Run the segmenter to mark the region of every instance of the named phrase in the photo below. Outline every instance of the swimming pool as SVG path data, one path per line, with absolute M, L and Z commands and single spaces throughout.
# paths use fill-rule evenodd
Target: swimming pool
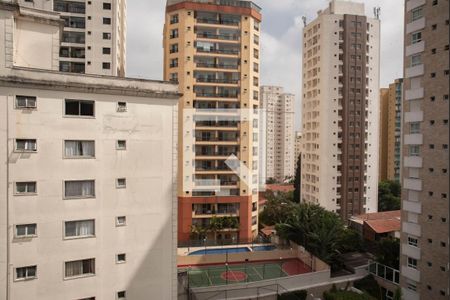
M 252 247 L 252 250 L 255 251 L 271 251 L 276 249 L 277 248 L 273 245 L 267 245 L 265 246 L 256 246 Z
M 222 248 L 204 249 L 195 251 L 188 254 L 189 255 L 199 255 L 218 254 L 224 254 L 250 252 L 250 249 L 247 247 L 238 247 L 234 248 Z

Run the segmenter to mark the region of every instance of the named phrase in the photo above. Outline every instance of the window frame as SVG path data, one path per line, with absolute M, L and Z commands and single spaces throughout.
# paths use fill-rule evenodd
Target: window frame
M 17 196 L 30 196 L 37 195 L 38 191 L 37 190 L 37 181 L 17 181 L 15 182 L 14 183 L 14 195 Z M 19 192 L 17 189 L 17 184 L 22 184 L 22 183 L 26 184 L 30 183 L 34 183 L 35 187 L 35 191 L 33 192 Z
M 96 224 L 95 219 L 84 219 L 82 220 L 75 220 L 63 221 L 63 240 L 86 239 L 91 238 L 95 238 L 96 236 Z M 91 235 L 80 235 L 68 236 L 66 230 L 67 223 L 86 222 L 88 221 L 92 221 L 93 223 L 93 234 Z
M 116 150 L 120 151 L 124 151 L 127 150 L 127 140 L 117 140 L 116 143 Z M 124 142 L 125 147 L 124 145 L 124 147 L 120 147 L 120 143 L 123 142 Z
M 87 100 L 77 99 L 65 98 L 63 104 L 63 116 L 67 118 L 81 118 L 92 119 L 96 117 L 96 108 L 95 101 L 93 100 Z M 78 115 L 72 114 L 67 114 L 66 108 L 67 106 L 67 102 L 69 101 L 78 101 L 79 105 L 79 111 Z M 80 105 L 82 102 L 87 103 L 92 103 L 93 107 L 92 112 L 93 110 L 93 114 L 91 115 L 81 115 L 81 109 Z
M 119 189 L 126 189 L 127 185 L 127 179 L 124 177 L 120 177 L 122 178 L 117 178 L 116 181 L 116 188 Z M 124 183 L 125 184 L 120 184 L 119 181 L 123 181 Z
M 37 223 L 29 223 L 25 224 L 15 224 L 14 227 L 14 238 L 17 239 L 24 239 L 35 238 L 38 236 L 37 227 Z M 29 225 L 34 225 L 34 232 L 33 234 L 29 234 L 28 231 L 28 229 L 26 229 L 27 233 L 23 235 L 18 235 L 17 228 L 18 230 L 18 226 L 31 226 Z
M 408 245 L 410 245 L 410 246 L 418 248 L 418 238 L 412 236 L 408 236 L 407 239 Z M 411 240 L 415 240 L 415 242 L 413 241 Z
M 37 109 L 37 97 L 35 96 L 17 95 L 15 95 L 15 109 L 35 110 Z M 25 106 L 19 106 L 18 104 L 19 100 L 25 100 L 26 103 Z M 34 106 L 27 105 L 30 100 L 33 100 L 34 102 Z M 24 97 L 23 98 L 25 99 L 18 99 L 20 98 Z
M 87 199 L 92 199 L 96 198 L 96 180 L 94 179 L 83 179 L 81 180 L 63 180 L 63 200 L 68 200 Z M 93 182 L 94 190 L 94 192 L 92 196 L 80 195 L 82 196 L 66 196 L 66 182 L 90 182 L 92 181 Z
M 96 145 L 95 140 L 75 140 L 71 139 L 69 140 L 63 140 L 63 158 L 66 159 L 95 159 L 96 157 Z M 82 155 L 80 156 L 67 156 L 66 153 L 66 142 L 92 142 L 94 145 L 94 152 L 93 156 Z
M 14 277 L 14 281 L 25 281 L 37 279 L 37 265 L 33 265 L 29 266 L 17 267 L 15 268 Z M 30 277 L 31 276 L 27 276 L 23 278 L 18 278 L 17 273 L 18 269 L 26 269 L 26 273 L 28 273 L 28 269 L 30 268 L 34 268 L 34 276 Z
M 63 275 L 64 280 L 69 280 L 81 278 L 90 277 L 96 276 L 96 262 L 94 257 L 91 258 L 81 259 L 78 260 L 64 261 L 63 266 Z M 86 260 L 93 261 L 93 273 L 84 273 L 76 275 L 71 276 L 67 276 L 66 274 L 67 270 L 67 264 L 70 263 L 80 262 L 83 264 L 84 261 L 88 261 Z
M 122 227 L 127 225 L 127 220 L 126 216 L 117 216 L 115 219 L 116 228 L 117 227 Z M 121 223 L 119 222 L 119 218 L 123 218 L 124 220 L 125 221 Z
M 21 138 L 15 138 L 14 141 L 14 152 L 19 153 L 36 153 L 38 152 L 37 139 Z M 29 141 L 34 141 L 34 147 L 32 150 L 28 149 L 18 149 L 17 146 L 17 142 L 20 141 L 26 141 L 31 142 Z
M 410 66 L 413 67 L 417 66 L 422 64 L 422 58 L 420 53 L 415 54 L 411 55 L 410 60 Z M 417 61 L 414 60 L 416 59 Z
M 127 262 L 126 253 L 120 253 L 116 254 L 116 264 L 123 264 Z M 119 256 L 123 256 L 124 258 L 122 261 L 121 259 L 120 261 Z
M 419 6 L 411 10 L 411 22 L 418 20 L 423 17 L 423 6 Z
M 411 258 L 413 257 L 407 257 L 407 266 L 410 268 L 418 270 L 417 269 L 418 262 L 417 259 Z M 414 262 L 415 260 L 415 264 Z
M 415 44 L 422 42 L 422 31 L 416 31 L 412 33 L 411 34 L 411 43 L 412 45 Z M 419 35 L 421 36 L 417 39 L 413 38 L 416 36 L 417 36 Z

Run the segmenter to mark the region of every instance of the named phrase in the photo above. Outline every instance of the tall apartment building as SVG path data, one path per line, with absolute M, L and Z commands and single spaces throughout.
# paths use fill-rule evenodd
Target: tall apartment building
M 63 27 L 61 43 L 54 48 L 59 48 L 59 70 L 63 72 L 68 72 L 117 76 L 125 77 L 126 49 L 126 0 L 88 1 L 81 0 L 77 1 L 69 0 L 35 0 L 31 1 L 23 0 L 17 0 L 22 6 L 45 10 L 52 10 L 58 13 L 64 22 Z M 11 2 L 18 2 L 13 0 L 6 1 Z
M 387 180 L 400 181 L 400 168 L 401 146 L 401 123 L 403 84 L 403 79 L 396 79 L 389 87 L 380 90 L 380 135 L 379 180 Z
M 273 86 L 262 86 L 260 90 L 260 106 L 265 115 L 264 121 L 260 123 L 260 130 L 261 140 L 265 140 L 264 148 L 265 158 L 265 173 L 263 176 L 268 179 L 273 178 L 282 183 L 286 179 L 293 176 L 295 171 L 295 164 L 296 160 L 294 156 L 294 113 L 295 95 L 284 92 L 283 87 Z M 261 137 L 265 134 L 265 138 Z
M 405 299 L 449 299 L 449 139 L 449 2 L 444 0 L 406 0 L 405 5 L 404 95 L 403 105 L 404 109 L 403 121 L 402 145 L 402 223 L 400 264 L 402 293 Z
M 294 143 L 294 159 L 296 165 L 299 158 L 300 153 L 301 155 L 302 145 L 302 133 L 298 131 L 295 132 Z
M 378 19 L 365 16 L 364 4 L 333 0 L 325 10 L 318 12 L 318 16 L 303 29 L 303 72 L 302 137 L 303 141 L 302 158 L 302 201 L 320 204 L 328 210 L 339 213 L 345 221 L 350 215 L 377 212 L 379 116 L 379 43 L 380 23 Z
M 108 76 L 69 74 L 57 71 L 59 52 L 53 47 L 59 43 L 61 21 L 57 13 L 23 7 L 0 0 L 0 87 L 0 238 L 0 300 L 45 299 L 147 299 L 149 294 L 156 299 L 177 299 L 176 248 L 177 199 L 176 194 L 178 89 L 176 85 L 158 81 L 128 79 Z M 22 65 L 24 61 L 30 64 L 28 69 Z
M 261 14 L 260 8 L 250 1 L 182 0 L 167 0 L 164 32 L 164 79 L 178 81 L 183 96 L 180 102 L 179 130 L 179 241 L 185 241 L 194 238 L 204 239 L 205 236 L 198 234 L 192 236 L 193 231 L 203 231 L 209 227 L 213 218 L 230 221 L 221 223 L 225 226 L 218 231 L 207 233 L 206 239 L 250 239 L 257 234 L 258 192 L 258 127 L 257 110 L 259 106 L 259 43 Z M 230 155 L 235 155 L 240 162 L 241 176 L 231 169 L 226 162 Z

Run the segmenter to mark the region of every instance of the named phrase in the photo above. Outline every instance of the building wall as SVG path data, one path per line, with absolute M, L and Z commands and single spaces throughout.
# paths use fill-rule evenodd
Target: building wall
M 294 155 L 295 163 L 297 163 L 298 158 L 301 153 L 302 145 L 302 133 L 298 131 L 295 132 L 294 149 Z
M 125 290 L 129 299 L 143 299 L 150 293 L 159 299 L 176 299 L 175 266 L 174 250 L 173 209 L 176 204 L 173 192 L 173 147 L 175 143 L 173 118 L 176 101 L 147 97 L 136 97 L 87 92 L 53 91 L 36 88 L 5 87 L 1 89 L 0 104 L 8 106 L 6 121 L 2 121 L 2 149 L 9 149 L 9 153 L 3 155 L 4 161 L 9 157 L 7 174 L 2 171 L 2 176 L 9 186 L 2 185 L 2 206 L 9 205 L 8 237 L 10 274 L 9 281 L 10 299 L 23 299 L 33 295 L 33 299 L 63 298 L 76 299 L 94 296 L 98 299 L 114 299 L 118 291 Z M 95 198 L 66 200 L 63 194 L 64 180 L 78 180 L 95 179 Z M 64 157 L 64 140 L 95 140 L 95 159 L 68 159 Z M 95 219 L 95 237 L 82 239 L 64 239 L 64 221 Z M 95 100 L 95 118 L 77 118 L 64 116 L 64 102 L 66 98 Z M 95 275 L 76 279 L 64 279 L 64 262 L 95 257 Z M 37 138 L 37 153 L 21 153 L 13 151 L 15 138 Z M 37 110 L 15 110 L 15 98 L 16 94 L 37 96 Z M 37 181 L 37 195 L 17 196 L 14 192 L 14 183 L 20 181 Z M 25 239 L 14 237 L 14 225 L 37 223 L 37 237 Z M 37 264 L 37 279 L 25 281 L 15 281 L 15 268 Z M 117 112 L 117 101 L 127 101 L 128 111 L 123 113 Z M 120 138 L 127 141 L 127 151 L 116 150 L 116 143 Z M 116 189 L 116 178 L 126 178 L 126 189 Z M 127 216 L 127 226 L 116 227 L 117 216 Z M 116 255 L 120 253 L 126 253 L 127 261 L 123 264 L 116 263 Z
M 388 110 L 389 114 L 388 121 L 388 134 L 387 157 L 387 179 L 396 181 L 400 181 L 400 174 L 401 140 L 402 107 L 403 87 L 403 79 L 396 79 L 393 83 L 389 85 L 389 99 Z
M 449 153 L 448 154 L 449 134 L 448 120 L 449 114 L 449 67 L 448 36 L 449 2 L 445 1 L 405 0 L 404 103 L 402 140 L 403 144 L 402 181 L 402 223 L 401 246 L 401 279 L 402 293 L 406 299 L 449 299 L 449 272 L 448 268 L 449 256 L 449 209 L 448 205 L 449 189 L 448 181 Z
M 263 147 L 265 147 L 266 174 L 265 178 L 273 178 L 281 182 L 294 175 L 295 164 L 294 153 L 294 107 L 295 95 L 284 93 L 283 88 L 271 86 L 261 86 L 261 107 L 266 116 L 265 122 L 260 122 L 261 132 L 266 134 L 266 141 Z
M 217 5 L 209 3 L 179 1 L 175 3 L 168 2 L 164 31 L 164 79 L 179 82 L 180 90 L 183 94 L 179 107 L 179 122 L 180 126 L 179 137 L 179 184 L 178 188 L 179 204 L 179 239 L 183 241 L 189 240 L 193 219 L 212 219 L 213 213 L 193 217 L 193 203 L 213 204 L 222 203 L 239 204 L 239 231 L 224 232 L 224 236 L 245 239 L 250 239 L 257 233 L 258 171 L 258 126 L 252 122 L 258 116 L 252 110 L 258 110 L 259 90 L 259 30 L 260 14 L 255 9 L 229 5 Z M 229 156 L 214 154 L 202 155 L 199 150 L 205 149 L 217 152 L 220 147 L 235 147 L 231 153 L 237 156 L 241 163 L 242 176 L 231 181 L 234 184 L 222 185 L 219 192 L 203 181 L 205 180 L 216 182 L 226 176 L 236 175 L 232 170 L 218 168 Z M 214 116 L 216 108 L 239 108 L 242 110 L 234 113 L 240 121 L 234 126 L 201 125 L 194 122 L 195 109 L 210 108 L 210 111 L 204 113 Z M 220 48 L 234 47 L 238 53 L 207 53 L 197 50 L 197 43 L 220 43 Z M 234 88 L 237 92 L 236 97 L 220 96 L 216 97 L 210 93 L 196 92 L 202 90 L 212 90 L 216 93 Z M 238 25 L 222 24 L 217 23 L 219 14 L 230 18 L 230 15 L 238 16 Z M 237 138 L 229 142 L 216 140 L 228 132 L 235 133 Z M 234 30 L 239 39 L 223 39 L 218 33 L 228 32 Z M 222 82 L 210 81 L 221 76 L 237 79 L 230 82 Z M 195 136 L 205 133 L 211 134 L 211 140 L 201 140 Z M 198 19 L 215 18 L 215 22 L 205 23 Z M 212 166 L 207 170 L 202 170 L 199 166 L 204 163 Z M 178 35 L 171 37 L 171 32 L 178 29 Z M 171 46 L 177 44 L 177 51 L 171 51 Z M 235 63 L 237 67 L 229 69 L 228 65 Z M 208 61 L 206 67 L 198 62 Z M 206 31 L 215 34 L 203 36 Z M 200 80 L 204 75 L 209 81 Z M 198 14 L 208 17 L 197 18 Z M 176 21 L 171 19 L 176 15 Z
M 388 130 L 389 108 L 389 88 L 381 88 L 380 91 L 380 147 L 379 154 L 380 152 L 379 163 L 379 180 L 381 181 L 387 179 L 387 170 L 388 158 L 387 160 L 388 152 Z
M 319 204 L 329 210 L 341 213 L 345 220 L 349 215 L 367 212 L 376 212 L 377 208 L 379 109 L 379 20 L 364 17 L 364 5 L 359 3 L 350 3 L 339 1 L 332 1 L 327 9 L 318 13 L 318 17 L 306 26 L 303 31 L 303 78 L 302 137 L 303 141 L 302 156 L 302 200 Z M 361 45 L 359 54 L 362 61 L 356 63 L 350 49 L 355 43 Z M 367 28 L 367 35 L 357 29 L 361 35 L 357 38 L 352 33 L 353 22 L 360 22 L 361 29 Z M 355 73 L 362 78 L 361 82 L 351 82 L 350 70 L 358 65 L 362 68 Z M 350 188 L 357 188 L 348 181 L 355 176 L 363 180 L 359 181 L 358 191 L 346 192 Z M 350 153 L 349 147 L 355 143 L 359 144 L 359 153 Z M 364 100 L 354 107 L 354 96 Z M 359 171 L 348 172 L 345 170 L 359 166 Z M 356 118 L 360 124 L 359 128 L 352 128 Z M 359 133 L 360 139 L 353 139 L 353 133 Z M 358 110 L 358 115 L 350 116 L 353 112 Z M 359 162 L 355 157 L 359 154 Z M 358 95 L 354 94 L 358 90 Z

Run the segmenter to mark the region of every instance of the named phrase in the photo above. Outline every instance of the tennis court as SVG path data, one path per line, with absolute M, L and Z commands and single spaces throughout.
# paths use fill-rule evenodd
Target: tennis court
M 275 261 L 260 263 L 243 263 L 224 265 L 218 265 L 203 267 L 194 267 L 188 269 L 188 278 L 190 288 L 199 287 L 223 285 L 264 280 L 296 275 L 311 272 L 311 269 L 300 260 L 293 259 L 289 260 Z

